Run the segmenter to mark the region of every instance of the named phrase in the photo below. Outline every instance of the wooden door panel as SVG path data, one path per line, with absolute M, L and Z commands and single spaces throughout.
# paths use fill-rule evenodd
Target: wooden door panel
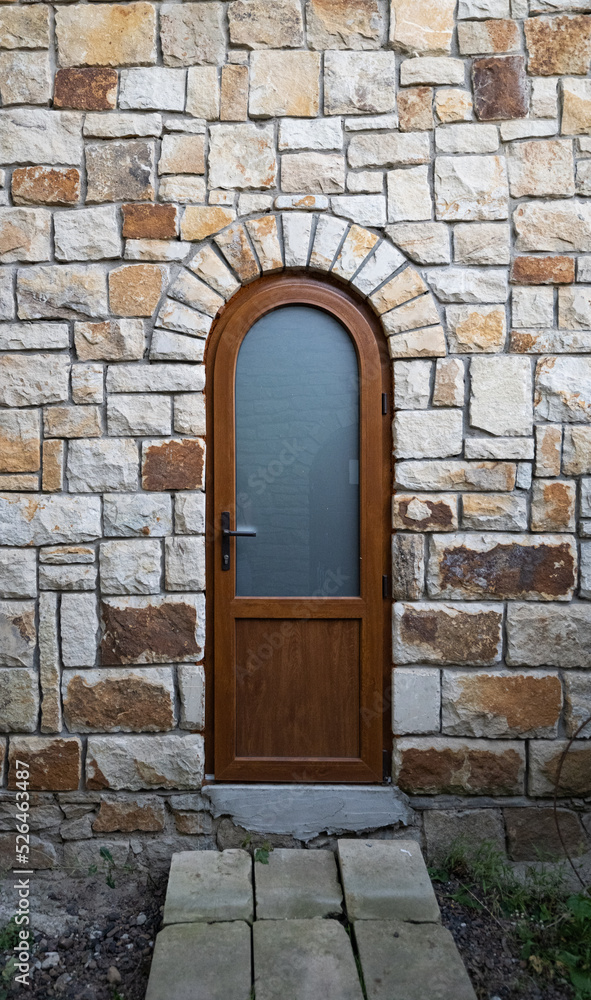
M 360 622 L 355 620 L 237 619 L 236 624 L 236 697 L 237 735 L 236 750 L 238 757 L 333 758 L 360 758 Z

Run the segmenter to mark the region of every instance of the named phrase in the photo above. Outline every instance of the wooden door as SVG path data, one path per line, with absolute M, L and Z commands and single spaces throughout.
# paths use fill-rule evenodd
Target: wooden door
M 238 293 L 217 322 L 208 351 L 208 523 L 210 527 L 208 579 L 210 674 L 208 687 L 214 698 L 215 757 L 205 765 L 217 780 L 303 782 L 381 782 L 383 775 L 384 732 L 390 730 L 386 656 L 389 602 L 384 599 L 384 578 L 388 571 L 390 454 L 388 400 L 389 363 L 373 319 L 340 288 L 308 276 L 265 277 Z

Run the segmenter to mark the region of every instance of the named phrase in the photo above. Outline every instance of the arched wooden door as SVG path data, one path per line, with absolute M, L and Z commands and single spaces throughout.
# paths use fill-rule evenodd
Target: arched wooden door
M 390 455 L 389 406 L 389 363 L 373 319 L 342 288 L 308 276 L 266 277 L 239 292 L 218 320 L 208 352 L 209 486 L 208 502 L 209 548 L 208 587 L 209 618 L 210 682 L 214 699 L 214 760 L 207 763 L 216 780 L 302 782 L 380 782 L 383 776 L 384 731 L 390 727 L 385 665 L 389 603 L 384 597 L 384 579 L 388 572 Z

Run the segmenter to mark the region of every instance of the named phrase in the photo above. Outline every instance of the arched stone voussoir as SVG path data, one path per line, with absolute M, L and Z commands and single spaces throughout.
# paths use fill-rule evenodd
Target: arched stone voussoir
M 262 275 L 293 268 L 329 273 L 364 297 L 379 317 L 393 358 L 433 358 L 446 356 L 446 338 L 438 306 L 434 296 L 417 270 L 387 237 L 330 214 L 299 211 L 291 211 L 237 220 L 199 245 L 172 280 L 157 316 L 150 354 L 152 360 L 202 361 L 207 336 L 217 313 L 237 290 Z

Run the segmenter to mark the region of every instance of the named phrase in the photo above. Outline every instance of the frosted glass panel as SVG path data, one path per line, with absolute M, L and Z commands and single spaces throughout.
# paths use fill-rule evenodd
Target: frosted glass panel
M 256 529 L 256 538 L 236 538 L 236 592 L 238 596 L 359 596 L 359 380 L 357 356 L 350 335 L 336 319 L 322 310 L 306 306 L 285 306 L 266 315 L 253 326 L 242 343 L 237 360 L 235 391 L 236 413 L 236 527 Z

